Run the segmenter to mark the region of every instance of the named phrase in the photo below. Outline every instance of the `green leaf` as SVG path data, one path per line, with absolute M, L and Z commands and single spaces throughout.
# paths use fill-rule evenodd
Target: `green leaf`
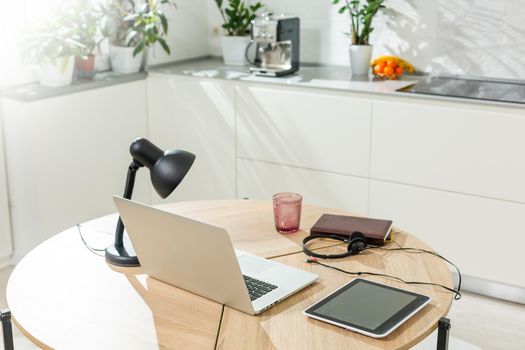
M 163 13 L 159 11 L 159 17 L 161 21 L 162 26 L 164 34 L 167 34 L 168 30 L 168 22 L 166 17 Z
M 171 54 L 171 51 L 169 47 L 164 39 L 160 37 L 158 37 L 157 40 L 167 54 Z
M 133 53 L 133 57 L 134 57 L 141 52 L 142 52 L 145 46 L 145 43 L 142 39 L 137 45 L 134 50 Z

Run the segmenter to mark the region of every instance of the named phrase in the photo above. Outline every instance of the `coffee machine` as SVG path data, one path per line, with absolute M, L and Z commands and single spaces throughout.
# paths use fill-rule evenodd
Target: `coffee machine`
M 255 46 L 255 56 L 251 63 L 250 71 L 256 75 L 277 77 L 291 74 L 299 70 L 300 38 L 300 21 L 298 17 L 282 15 L 275 15 L 271 13 L 264 13 L 253 19 L 251 29 L 252 41 L 247 51 L 253 46 Z

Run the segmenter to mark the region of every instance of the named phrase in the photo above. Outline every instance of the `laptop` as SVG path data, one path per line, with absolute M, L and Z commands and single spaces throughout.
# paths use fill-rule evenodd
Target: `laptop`
M 317 280 L 317 275 L 235 249 L 226 230 L 222 228 L 194 220 L 142 204 L 115 196 L 114 200 L 143 269 L 149 276 L 249 314 L 255 315 L 260 313 Z

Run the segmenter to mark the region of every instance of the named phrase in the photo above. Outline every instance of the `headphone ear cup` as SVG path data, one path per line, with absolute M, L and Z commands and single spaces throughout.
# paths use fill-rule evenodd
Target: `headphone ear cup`
M 357 232 L 353 232 L 351 236 L 351 240 L 347 248 L 347 249 L 350 254 L 351 255 L 355 255 L 366 248 L 367 244 L 367 241 L 365 235 L 360 232 L 355 231 Z
M 366 236 L 362 233 L 358 231 L 354 231 L 350 236 L 350 240 L 361 239 L 366 245 L 367 239 L 366 241 Z

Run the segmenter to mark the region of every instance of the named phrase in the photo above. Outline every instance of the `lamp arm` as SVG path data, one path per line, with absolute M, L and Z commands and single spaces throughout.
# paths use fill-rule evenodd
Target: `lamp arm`
M 125 188 L 123 196 L 126 199 L 131 199 L 134 187 L 136 174 L 137 170 L 141 168 L 143 165 L 135 161 L 133 161 L 128 168 Z M 124 225 L 119 215 L 119 217 L 115 234 L 115 247 L 119 248 L 123 247 L 123 239 Z

